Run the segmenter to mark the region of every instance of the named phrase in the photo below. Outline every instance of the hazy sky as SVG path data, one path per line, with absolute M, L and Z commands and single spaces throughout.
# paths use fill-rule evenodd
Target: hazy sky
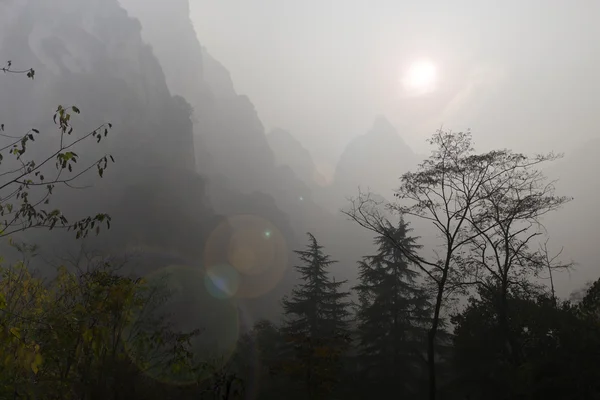
M 193 20 L 200 40 L 229 70 L 239 93 L 249 95 L 266 127 L 282 127 L 291 131 L 313 154 L 320 163 L 334 163 L 349 139 L 367 131 L 377 114 L 384 114 L 398 127 L 401 134 L 416 151 L 424 152 L 424 138 L 442 124 L 454 130 L 472 129 L 480 148 L 505 147 L 528 151 L 567 150 L 599 135 L 600 119 L 597 97 L 600 87 L 600 25 L 596 20 L 600 12 L 600 0 L 506 0 L 502 2 L 475 0 L 442 1 L 354 0 L 191 0 Z M 424 58 L 431 60 L 437 67 L 437 90 L 425 96 L 406 97 L 400 82 L 409 64 Z

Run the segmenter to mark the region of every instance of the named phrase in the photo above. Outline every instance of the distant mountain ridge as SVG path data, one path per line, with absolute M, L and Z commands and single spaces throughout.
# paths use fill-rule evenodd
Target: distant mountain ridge
M 288 165 L 301 180 L 314 190 L 317 185 L 324 185 L 325 179 L 318 170 L 310 153 L 290 132 L 280 128 L 272 129 L 267 138 L 269 145 L 275 156 L 275 160 L 278 165 Z
M 197 169 L 199 173 L 207 179 L 207 190 L 215 211 L 223 215 L 248 214 L 257 215 L 272 222 L 277 221 L 279 230 L 286 233 L 287 245 L 290 251 L 305 247 L 305 232 L 310 231 L 322 240 L 341 261 L 336 267 L 339 279 L 352 278 L 356 272 L 354 264 L 371 246 L 370 235 L 357 228 L 337 212 L 332 213 L 314 201 L 313 189 L 288 163 L 279 163 L 270 145 L 263 125 L 251 101 L 247 96 L 238 94 L 227 69 L 210 54 L 197 38 L 188 15 L 189 5 L 187 0 L 173 0 L 174 11 L 148 13 L 143 0 L 120 0 L 130 15 L 141 20 L 143 39 L 150 44 L 161 64 L 172 92 L 183 97 L 191 104 Z M 291 275 L 287 275 L 279 288 L 261 301 L 271 308 L 283 294 L 288 292 L 295 278 Z M 173 43 L 185 43 L 185 50 L 177 53 L 172 51 Z M 181 27 L 173 31 L 161 29 L 166 25 L 189 25 L 185 30 Z M 166 2 L 160 5 L 160 9 L 171 7 Z M 352 238 L 354 234 L 364 238 L 359 241 Z M 187 64 L 185 70 L 178 67 L 183 63 Z M 355 227 L 354 233 L 350 232 L 349 226 Z M 353 243 L 348 252 L 348 240 Z M 290 260 L 295 255 L 290 252 Z M 291 263 L 288 270 L 292 274 Z
M 359 186 L 364 190 L 369 189 L 386 198 L 390 198 L 392 192 L 399 185 L 398 178 L 403 174 L 413 169 L 417 164 L 419 159 L 401 137 L 394 126 L 383 116 L 377 116 L 371 129 L 365 134 L 355 138 L 347 145 L 340 158 L 335 173 L 334 190 L 345 195 L 356 195 Z

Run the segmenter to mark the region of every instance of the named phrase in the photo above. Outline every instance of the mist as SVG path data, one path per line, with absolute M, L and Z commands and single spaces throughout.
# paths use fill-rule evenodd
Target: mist
M 331 1 L 323 2 L 311 1 L 293 5 L 267 0 L 240 5 L 233 1 L 199 1 L 191 3 L 191 17 L 198 35 L 215 56 L 229 68 L 238 91 L 251 97 L 266 125 L 289 128 L 320 162 L 335 163 L 347 142 L 366 131 L 377 113 L 386 115 L 409 144 L 420 153 L 425 150 L 423 138 L 442 124 L 457 130 L 470 128 L 477 132 L 478 144 L 484 148 L 509 147 L 519 151 L 559 149 L 572 150 L 598 134 L 593 131 L 598 121 L 591 107 L 598 81 L 595 71 L 599 61 L 593 17 L 599 10 L 594 1 L 579 2 L 575 5 L 560 2 L 508 1 L 497 7 L 474 1 L 447 2 L 431 1 L 418 4 L 402 1 L 379 1 L 375 3 Z M 416 101 L 403 98 L 399 82 L 407 65 L 422 57 L 431 59 L 440 71 L 439 87 L 435 94 Z M 227 27 L 227 35 L 220 34 Z
M 516 368 L 526 363 L 525 338 L 534 315 L 545 313 L 550 332 L 560 331 L 573 318 L 584 325 L 591 322 L 561 302 L 589 305 L 600 273 L 596 266 L 599 232 L 600 164 L 595 153 L 600 143 L 596 93 L 600 87 L 600 29 L 595 20 L 600 4 L 591 0 L 575 2 L 507 1 L 497 6 L 473 0 L 443 2 L 307 0 L 303 2 L 208 0 L 58 0 L 51 5 L 41 0 L 6 0 L 0 3 L 0 92 L 0 121 L 7 154 L 13 141 L 24 148 L 1 161 L 3 226 L 0 235 L 5 262 L 27 265 L 46 279 L 65 279 L 63 265 L 81 285 L 97 277 L 90 271 L 109 267 L 126 285 L 157 284 L 165 270 L 173 304 L 161 297 L 148 301 L 173 319 L 163 325 L 144 320 L 144 328 L 159 327 L 164 338 L 203 327 L 189 348 L 214 370 L 201 373 L 181 361 L 175 374 L 152 371 L 157 392 L 183 385 L 196 395 L 189 383 L 201 377 L 215 398 L 274 398 L 290 391 L 309 398 L 384 396 L 391 391 L 407 398 L 489 398 L 491 391 L 461 380 L 473 371 L 461 363 L 479 351 L 463 349 L 467 337 L 486 338 L 484 350 L 506 341 L 508 363 Z M 302 263 L 325 267 L 332 301 L 325 309 L 342 307 L 322 323 L 351 340 L 343 345 L 324 335 L 323 346 L 336 354 L 332 375 L 305 382 L 294 374 L 306 367 L 305 360 L 284 358 L 290 337 L 300 335 L 291 315 L 301 316 L 308 274 Z M 499 185 L 514 197 L 485 207 L 466 202 L 471 214 L 449 211 L 445 180 L 463 174 L 462 185 L 491 173 L 482 160 L 509 175 Z M 518 262 L 513 276 L 494 272 L 484 260 L 486 279 L 473 272 L 475 254 L 499 242 L 477 243 L 493 225 L 480 225 L 494 210 L 516 207 L 510 223 L 497 222 L 502 229 L 524 229 L 504 237 Z M 396 264 L 400 292 L 412 307 L 405 326 L 386 333 L 376 315 L 371 269 Z M 460 214 L 473 231 L 456 224 L 456 239 L 478 233 L 459 247 L 438 219 L 431 201 L 417 212 L 405 202 L 421 198 L 412 183 L 441 184 L 441 192 L 449 229 Z M 475 329 L 465 322 L 493 302 L 501 286 L 498 337 Z M 140 387 L 127 386 L 126 372 L 97 376 L 82 366 L 81 379 L 96 379 L 89 390 L 123 383 L 122 393 L 141 393 Z M 401 346 L 367 353 L 371 342 L 390 334 L 412 349 L 401 365 Z M 456 163 L 453 177 L 432 178 L 445 150 Z M 529 184 L 532 213 L 521 214 L 520 179 Z M 393 386 L 400 378 L 389 371 L 406 371 L 415 383 Z M 274 378 L 256 363 L 271 363 L 285 378 Z M 529 230 L 535 233 L 519 246 L 511 240 Z M 523 165 L 511 158 L 516 152 L 531 156 Z M 529 311 L 509 314 L 511 301 Z M 36 245 L 34 255 L 24 256 L 25 243 Z M 571 370 L 566 387 L 582 378 Z M 557 358 L 576 350 L 556 347 Z M 489 361 L 473 359 L 473 369 Z M 467 191 L 448 186 L 468 199 Z M 479 201 L 500 201 L 488 194 Z M 503 374 L 500 383 L 518 378 Z M 393 360 L 381 354 L 398 351 Z

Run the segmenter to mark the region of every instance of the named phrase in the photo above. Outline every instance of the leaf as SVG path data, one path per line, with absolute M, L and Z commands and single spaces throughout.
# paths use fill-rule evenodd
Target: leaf
M 83 338 L 87 344 L 88 343 L 91 342 L 93 338 L 93 333 L 91 329 L 87 329 L 83 334 Z
M 37 353 L 34 358 L 33 362 L 31 364 L 31 368 L 34 374 L 37 374 L 39 370 L 39 368 L 42 364 L 43 362 L 43 358 L 41 354 Z
M 11 334 L 19 339 L 21 339 L 20 331 L 19 328 L 15 327 L 10 328 L 10 330 Z

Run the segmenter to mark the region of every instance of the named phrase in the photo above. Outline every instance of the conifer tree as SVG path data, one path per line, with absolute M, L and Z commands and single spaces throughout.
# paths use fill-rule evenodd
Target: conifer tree
M 407 235 L 410 230 L 402 219 L 397 227 L 389 224 L 389 235 L 376 237 L 375 243 L 379 247 L 376 255 L 365 257 L 359 264 L 359 283 L 354 289 L 358 291 L 359 302 L 357 314 L 359 345 L 359 363 L 372 387 L 378 388 L 384 392 L 392 389 L 386 386 L 394 385 L 393 391 L 403 390 L 406 395 L 415 394 L 415 379 L 419 369 L 424 366 L 423 357 L 425 347 L 422 341 L 426 334 L 427 323 L 430 316 L 430 305 L 425 291 L 416 284 L 417 272 L 409 268 L 409 263 L 395 244 L 400 242 L 407 248 L 418 249 L 414 238 Z M 388 238 L 393 237 L 394 241 Z
M 341 291 L 341 287 L 346 281 L 337 282 L 329 276 L 328 267 L 337 262 L 324 253 L 322 248 L 312 234 L 308 233 L 309 243 L 306 250 L 296 251 L 303 264 L 295 267 L 300 274 L 301 282 L 293 290 L 291 296 L 283 298 L 284 315 L 286 319 L 283 331 L 290 345 L 289 368 L 290 374 L 302 381 L 310 399 L 323 398 L 333 390 L 341 368 L 341 358 L 349 344 L 348 318 L 350 314 L 349 308 L 350 304 L 346 299 L 350 293 Z

